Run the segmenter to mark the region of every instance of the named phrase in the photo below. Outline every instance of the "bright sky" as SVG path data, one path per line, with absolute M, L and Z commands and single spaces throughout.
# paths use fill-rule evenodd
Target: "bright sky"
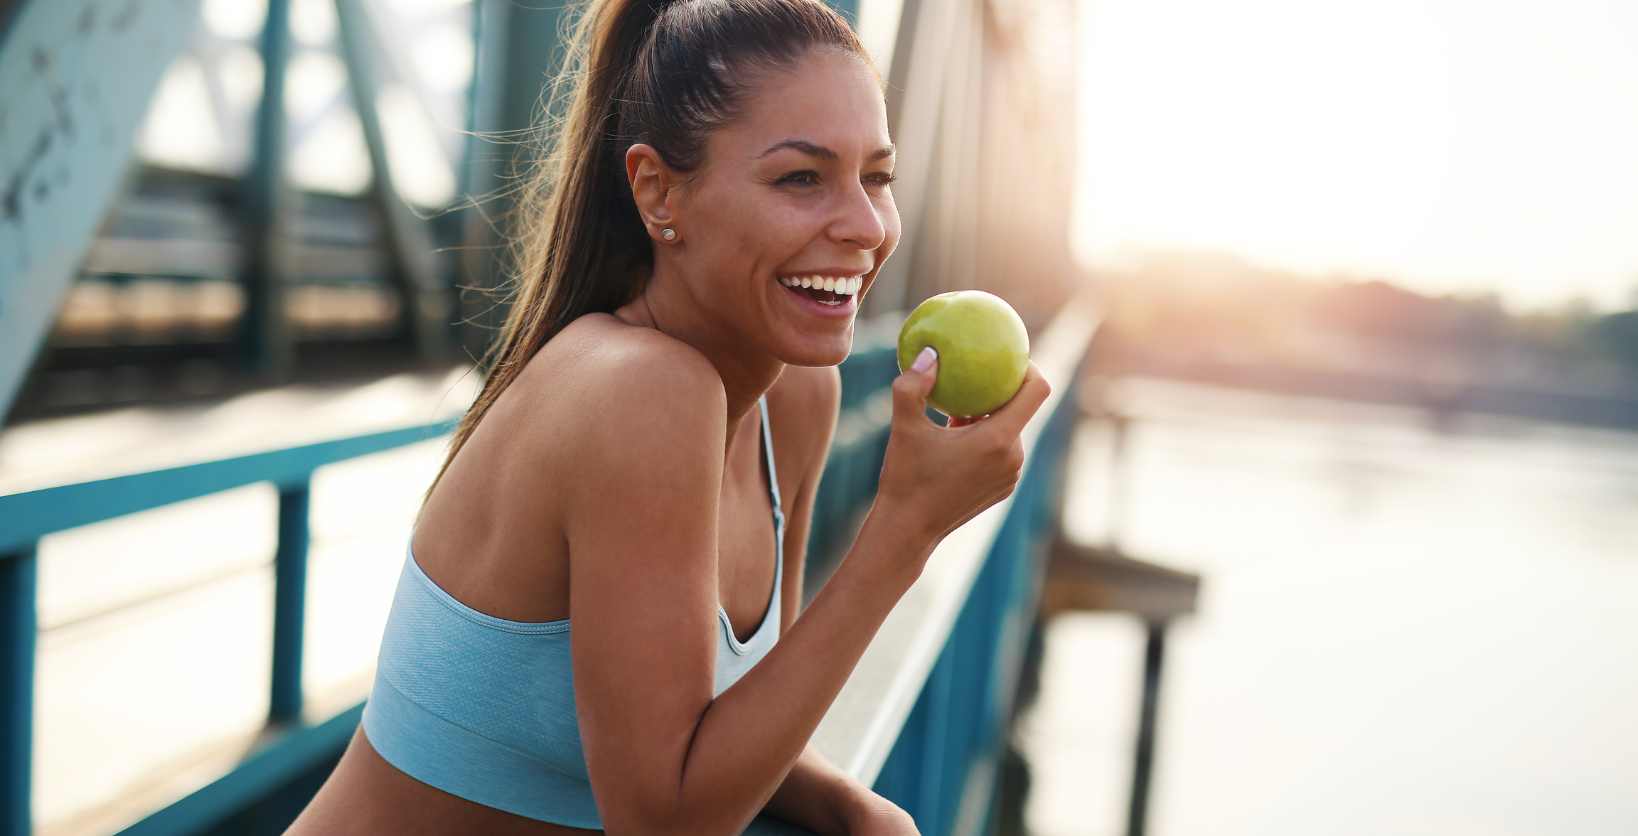
M 1425 292 L 1494 290 L 1515 307 L 1556 306 L 1581 297 L 1606 310 L 1638 305 L 1638 0 L 1080 0 L 1080 150 L 1074 230 L 1079 257 L 1092 265 L 1147 247 L 1227 250 L 1262 265 L 1318 274 L 1341 272 L 1387 277 Z

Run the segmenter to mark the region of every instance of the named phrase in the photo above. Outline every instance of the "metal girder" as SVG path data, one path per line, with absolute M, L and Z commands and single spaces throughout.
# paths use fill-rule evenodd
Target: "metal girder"
M 388 250 L 405 299 L 408 320 L 422 359 L 436 363 L 448 362 L 453 357 L 450 344 L 452 307 L 448 283 L 434 264 L 434 244 L 428 222 L 417 215 L 395 188 L 384 133 L 377 107 L 377 96 L 382 86 L 375 70 L 381 61 L 379 36 L 361 0 L 335 0 L 340 26 L 341 41 L 355 110 L 359 117 L 373 170 L 372 197 L 383 216 Z
M 285 378 L 294 364 L 294 348 L 285 311 L 285 291 L 296 270 L 295 254 L 300 198 L 287 177 L 288 119 L 285 103 L 286 70 L 290 55 L 290 0 L 269 0 L 260 41 L 264 83 L 254 122 L 254 155 L 241 185 L 244 194 L 242 224 L 246 254 L 243 277 L 246 305 L 238 336 L 245 362 L 268 382 Z
M 901 220 L 902 234 L 896 254 L 881 268 L 865 301 L 867 314 L 907 309 L 920 299 L 912 299 L 911 274 L 915 254 L 923 238 L 923 220 L 931 193 L 941 172 L 936 169 L 938 142 L 946 104 L 947 86 L 961 81 L 951 73 L 952 66 L 977 60 L 965 50 L 970 19 L 974 15 L 973 0 L 902 0 L 902 9 L 892 65 L 888 70 L 888 117 L 893 140 L 898 149 L 897 180 L 893 189 Z
M 195 27 L 201 0 L 31 0 L 18 9 L 0 46 L 0 419 L 8 411 L 48 332 L 92 237 L 126 173 L 136 132 L 163 71 L 187 46 Z
M 459 301 L 462 346 L 472 358 L 482 357 L 506 315 L 500 288 L 507 282 L 506 242 L 512 233 L 512 190 L 518 182 L 513 177 L 531 149 L 527 141 L 543 101 L 542 93 L 561 67 L 564 55 L 561 35 L 565 5 L 555 1 L 531 5 L 508 0 L 478 0 L 474 3 L 477 62 L 472 91 L 472 139 L 466 165 L 461 174 L 462 190 L 472 203 L 465 213 L 456 282 L 462 289 Z

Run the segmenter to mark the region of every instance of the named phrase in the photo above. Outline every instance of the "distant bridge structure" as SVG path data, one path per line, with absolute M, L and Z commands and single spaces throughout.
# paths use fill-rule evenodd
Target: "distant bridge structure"
M 482 352 L 501 313 L 480 289 L 505 288 L 509 267 L 499 253 L 517 144 L 537 116 L 542 84 L 558 68 L 564 8 L 495 0 L 418 4 L 379 0 L 10 0 L 0 5 L 0 410 L 12 420 L 167 398 L 212 397 L 331 371 L 443 367 Z M 927 834 L 984 832 L 993 814 L 1001 737 L 1055 531 L 1059 469 L 1077 413 L 1073 384 L 1097 317 L 1071 298 L 1078 280 L 1067 242 L 1073 139 L 1070 0 L 863 0 L 835 5 L 858 26 L 886 78 L 904 238 L 863 304 L 872 322 L 885 322 L 931 293 L 972 286 L 997 291 L 1023 313 L 1059 394 L 1030 429 L 1031 467 L 1017 496 L 951 539 L 861 666 L 815 740 L 838 761 L 913 812 Z M 418 426 L 0 495 L 0 836 L 37 831 L 30 803 L 38 541 L 54 531 L 248 483 L 273 481 L 280 493 L 270 722 L 257 751 L 236 768 L 122 831 L 139 835 L 277 831 L 345 744 L 357 711 L 304 720 L 300 684 L 308 481 L 315 466 L 443 432 L 444 426 Z M 891 351 L 866 339 L 844 367 L 844 412 L 815 526 L 816 565 L 846 545 L 848 525 L 870 503 L 885 437 L 881 391 L 895 373 Z

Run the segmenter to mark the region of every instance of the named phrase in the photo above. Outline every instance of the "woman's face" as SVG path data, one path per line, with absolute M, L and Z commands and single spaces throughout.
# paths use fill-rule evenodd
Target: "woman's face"
M 857 303 L 900 238 L 899 219 L 890 187 L 894 162 L 883 98 L 875 74 L 854 57 L 830 50 L 815 50 L 788 70 L 764 71 L 744 95 L 739 115 L 707 138 L 706 161 L 669 200 L 678 241 L 657 245 L 656 278 L 663 270 L 681 278 L 691 298 L 716 327 L 727 328 L 786 363 L 804 366 L 835 365 L 849 354 Z

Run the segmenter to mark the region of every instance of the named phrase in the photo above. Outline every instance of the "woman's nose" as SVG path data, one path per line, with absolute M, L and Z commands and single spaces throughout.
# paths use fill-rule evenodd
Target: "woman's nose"
M 831 237 L 839 243 L 849 245 L 865 251 L 872 251 L 882 246 L 887 236 L 887 229 L 877 207 L 865 190 L 862 184 L 852 183 L 838 196 L 839 204 L 836 217 L 830 228 Z

